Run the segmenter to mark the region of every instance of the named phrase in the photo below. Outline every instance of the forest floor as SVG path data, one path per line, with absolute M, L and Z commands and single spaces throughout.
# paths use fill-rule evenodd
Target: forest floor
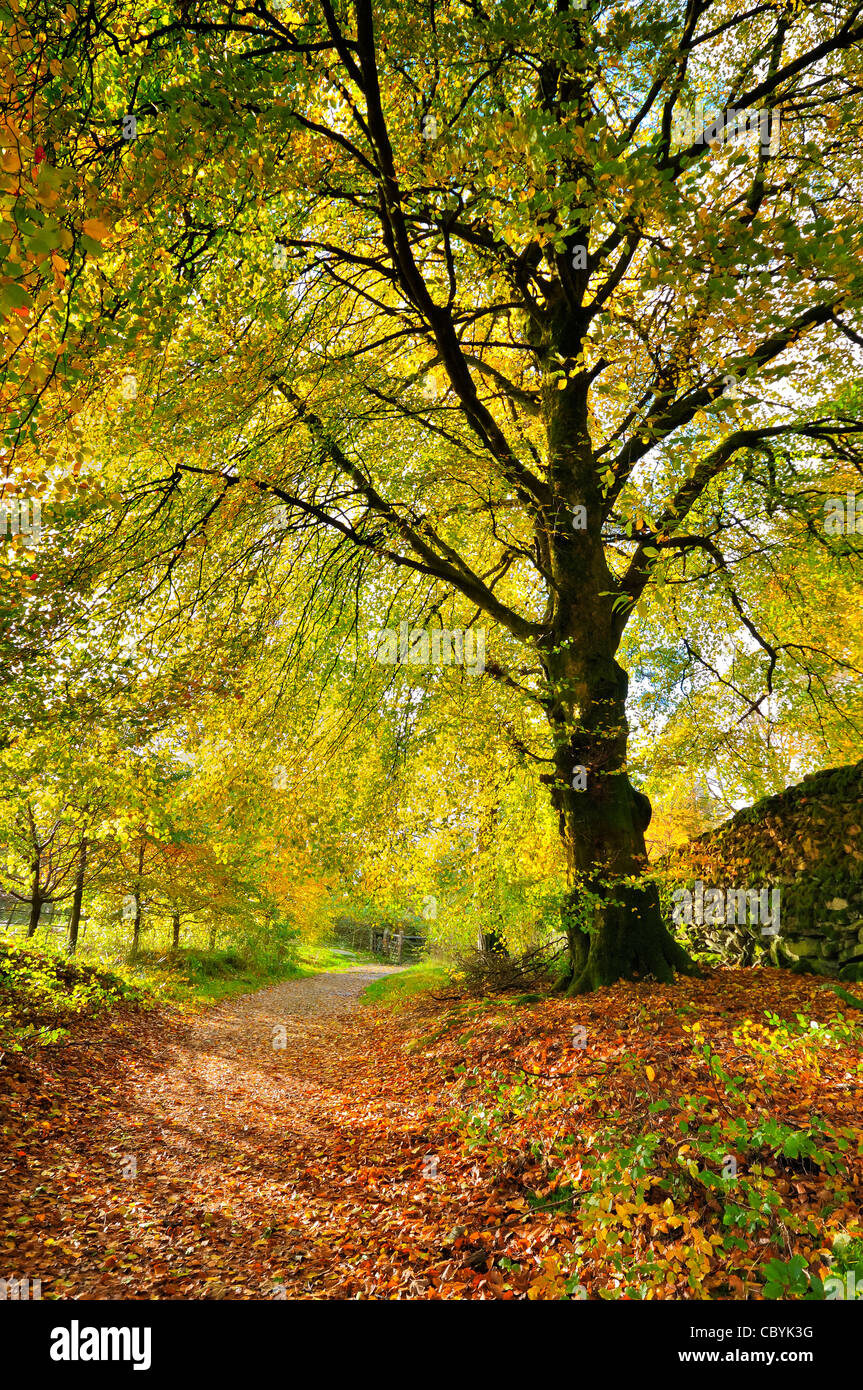
M 124 1011 L 82 1025 L 63 1044 L 6 1055 L 0 1068 L 0 1276 L 41 1278 L 43 1298 L 147 1299 L 644 1297 L 669 1298 L 824 1297 L 818 1278 L 863 1261 L 863 1167 L 858 1119 L 863 1086 L 861 1027 L 822 982 L 775 971 L 713 970 L 703 981 L 617 986 L 581 1000 L 410 1000 L 399 1010 L 356 1008 L 360 991 L 393 967 L 367 965 L 279 984 L 186 1017 L 172 1010 Z

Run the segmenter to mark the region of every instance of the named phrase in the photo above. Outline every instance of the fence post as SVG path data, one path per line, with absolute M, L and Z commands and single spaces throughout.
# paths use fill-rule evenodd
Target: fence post
M 404 933 L 400 932 L 397 936 L 397 963 L 401 964 L 402 956 L 404 937 Z

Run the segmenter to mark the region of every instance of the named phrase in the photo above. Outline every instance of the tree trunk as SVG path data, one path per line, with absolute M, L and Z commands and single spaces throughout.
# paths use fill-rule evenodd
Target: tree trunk
M 141 894 L 145 845 L 143 835 L 140 842 L 138 861 L 138 871 L 135 895 L 135 912 L 133 928 L 132 957 L 138 956 L 139 948 L 142 915 L 141 900 Z
M 34 935 L 39 925 L 44 899 L 37 895 L 31 898 L 30 914 L 27 932 L 26 934 L 28 939 Z
M 41 893 L 40 873 L 41 869 L 41 857 L 37 855 L 32 864 L 32 874 L 30 908 L 30 913 L 27 934 L 28 939 L 34 935 L 39 925 L 44 898 Z
M 549 577 L 548 635 L 538 646 L 545 679 L 545 710 L 552 730 L 554 771 L 542 779 L 550 783 L 566 858 L 569 886 L 562 919 L 569 945 L 569 970 L 559 986 L 576 995 L 623 979 L 673 981 L 675 970 L 698 972 L 663 923 L 656 884 L 642 880 L 646 865 L 644 832 L 651 816 L 648 799 L 633 788 L 627 774 L 627 676 L 615 659 L 629 610 L 629 598 L 610 569 L 603 530 L 613 514 L 613 502 L 594 453 L 587 399 L 588 379 L 578 367 L 586 321 L 562 291 L 544 336 L 536 343 L 548 371 L 543 386 L 543 412 L 548 436 L 550 501 L 536 531 L 537 554 Z M 561 362 L 570 374 L 564 390 L 558 389 Z
M 87 844 L 86 837 L 81 837 L 79 865 L 75 883 L 70 918 L 69 922 L 67 952 L 70 956 L 75 954 L 77 946 L 87 859 Z
M 500 907 L 500 895 L 495 854 L 498 840 L 498 820 L 500 809 L 500 794 L 499 785 L 496 779 L 492 785 L 492 795 L 490 803 L 481 817 L 478 831 L 476 864 L 477 894 L 486 905 L 487 918 L 498 918 L 489 925 L 480 925 L 477 934 L 477 948 L 481 953 L 508 957 L 509 953 L 503 929 L 503 919 Z
M 495 954 L 502 957 L 508 957 L 509 953 L 505 939 L 499 927 L 494 926 L 488 931 L 479 931 L 478 936 L 478 949 L 485 954 Z
M 179 951 L 180 937 L 180 916 L 179 912 L 175 910 L 172 915 L 172 951 Z
M 651 813 L 649 799 L 631 786 L 626 770 L 627 722 L 625 708 L 628 679 L 612 655 L 596 650 L 595 634 L 585 622 L 570 643 L 561 642 L 545 661 L 551 692 L 547 707 L 555 738 L 555 770 L 552 793 L 567 861 L 569 888 L 564 907 L 564 924 L 569 945 L 569 969 L 559 986 L 574 996 L 624 979 L 673 982 L 675 971 L 698 973 L 686 952 L 674 939 L 662 920 L 656 883 L 641 881 L 647 862 L 644 835 Z

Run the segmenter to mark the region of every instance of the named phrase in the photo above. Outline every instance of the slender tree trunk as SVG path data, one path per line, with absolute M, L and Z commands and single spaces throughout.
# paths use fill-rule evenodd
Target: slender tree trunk
M 180 914 L 176 909 L 172 915 L 172 951 L 179 951 L 180 937 Z
M 77 946 L 87 859 L 87 844 L 86 837 L 81 838 L 79 864 L 74 890 L 68 929 L 68 939 L 67 952 L 70 956 L 75 954 Z
M 138 870 L 135 897 L 135 913 L 133 927 L 132 957 L 136 957 L 139 951 L 142 914 L 141 901 L 141 894 L 144 858 L 144 839 L 142 835 L 140 842 L 138 860 Z
M 499 786 L 496 781 L 493 786 L 493 798 L 481 817 L 477 840 L 477 857 L 476 862 L 478 883 L 477 892 L 485 897 L 485 921 L 480 925 L 477 935 L 477 948 L 480 952 L 506 957 L 509 953 L 503 928 L 503 919 L 500 907 L 500 896 L 495 858 L 498 833 L 498 817 L 500 809 Z
M 44 899 L 41 892 L 40 874 L 41 870 L 41 857 L 37 854 L 32 865 L 32 872 L 30 906 L 30 913 L 27 934 L 28 939 L 32 937 L 38 928 Z

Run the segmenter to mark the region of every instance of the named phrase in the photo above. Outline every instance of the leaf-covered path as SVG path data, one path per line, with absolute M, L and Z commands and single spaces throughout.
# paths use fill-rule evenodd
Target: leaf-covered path
M 413 1283 L 407 1253 L 416 1247 L 428 1188 L 421 1179 L 425 1134 L 411 1106 L 387 1098 L 390 1081 L 369 1058 L 367 1017 L 355 1013 L 360 990 L 393 967 L 364 966 L 285 983 L 231 1001 L 179 1024 L 163 1017 L 125 1020 L 121 1036 L 101 1034 L 68 1049 L 62 1072 L 27 1068 L 17 1082 L 28 1112 L 42 1114 L 14 1155 L 15 1200 L 3 1225 L 18 1232 L 4 1257 L 43 1282 L 43 1297 L 112 1298 L 265 1298 L 352 1295 L 359 1285 L 342 1277 L 354 1263 L 374 1264 L 377 1250 L 395 1270 L 394 1286 Z M 406 1180 L 379 1192 L 374 1177 L 396 1164 Z
M 355 1007 L 361 988 L 389 968 L 365 966 L 269 988 L 198 1015 L 120 1013 L 59 1045 L 0 1057 L 0 1276 L 42 1280 L 42 1298 L 200 1299 L 347 1298 L 773 1298 L 787 1286 L 797 1298 L 838 1270 L 863 1279 L 863 1141 L 859 1128 L 863 1067 L 858 1020 L 820 979 L 774 970 L 710 969 L 701 980 L 619 986 L 576 1000 L 414 1000 L 402 1012 Z

